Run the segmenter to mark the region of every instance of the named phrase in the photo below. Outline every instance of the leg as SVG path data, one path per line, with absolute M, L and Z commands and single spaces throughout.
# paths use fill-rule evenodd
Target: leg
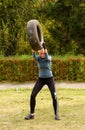
M 42 88 L 44 84 L 43 83 L 41 79 L 39 77 L 32 91 L 30 99 L 30 114 L 25 117 L 25 121 L 26 120 L 34 119 L 34 113 L 36 102 L 36 97 L 38 93 Z
M 55 86 L 53 78 L 49 78 L 49 81 L 48 79 L 47 84 L 51 93 L 52 98 L 53 102 L 54 112 L 55 115 L 57 115 L 57 120 L 59 120 L 58 113 L 58 102 L 56 93 Z
M 30 101 L 30 113 L 34 113 L 36 102 L 36 97 L 38 93 L 42 88 L 44 84 L 43 83 L 41 79 L 39 78 L 36 83 L 32 91 Z

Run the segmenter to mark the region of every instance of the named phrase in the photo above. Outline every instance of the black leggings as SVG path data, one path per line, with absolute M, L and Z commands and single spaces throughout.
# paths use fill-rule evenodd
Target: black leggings
M 42 88 L 44 85 L 47 85 L 51 93 L 51 94 L 53 101 L 54 114 L 56 115 L 58 111 L 58 103 L 56 93 L 54 81 L 52 76 L 51 78 L 38 78 L 38 79 L 32 91 L 30 101 L 30 113 L 34 113 L 36 102 L 36 97 L 38 93 Z

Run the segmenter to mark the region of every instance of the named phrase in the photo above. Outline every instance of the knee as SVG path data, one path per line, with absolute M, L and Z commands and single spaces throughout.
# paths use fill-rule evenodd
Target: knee
M 57 96 L 55 91 L 52 95 L 53 100 L 57 100 Z
M 35 99 L 35 94 L 32 93 L 31 95 L 31 99 Z

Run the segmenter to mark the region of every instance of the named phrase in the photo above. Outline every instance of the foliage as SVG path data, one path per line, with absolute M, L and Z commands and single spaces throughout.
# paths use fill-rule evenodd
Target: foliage
M 35 67 L 34 64 L 34 60 L 30 60 L 29 58 L 29 60 L 25 59 L 14 59 L 8 58 L 10 59 L 2 60 L 4 59 L 0 60 L 0 80 L 3 81 L 3 80 L 6 81 L 4 80 L 9 81 L 16 81 L 20 82 L 29 81 L 35 79 L 35 78 L 34 74 L 35 75 L 34 71 Z
M 84 0 L 70 0 L 72 1 L 64 0 L 30 0 L 4 0 L 0 0 L 0 48 L 0 54 L 6 56 L 20 54 L 18 55 L 26 54 L 30 54 L 31 52 L 31 48 L 29 43 L 28 40 L 26 29 L 27 22 L 31 19 L 38 19 L 42 25 L 44 36 L 45 42 L 46 40 L 46 45 L 50 53 L 54 55 L 54 54 L 61 55 L 69 53 L 76 55 L 81 54 L 85 55 L 85 29 L 85 4 Z
M 1 58 L 0 61 L 0 81 L 11 81 L 22 82 L 36 80 L 38 76 L 38 70 L 37 65 L 35 61 L 32 57 L 30 58 L 22 56 L 22 58 L 19 57 L 15 58 L 10 57 L 8 58 Z M 56 58 L 54 57 L 52 61 L 52 69 L 54 77 L 56 81 L 62 81 L 60 80 L 67 81 L 75 81 L 84 82 L 85 80 L 85 58 L 81 57 L 83 58 L 71 58 L 69 57 L 68 59 L 64 59 Z
M 25 53 L 29 53 L 30 48 L 29 47 L 27 42 L 26 33 L 26 25 L 27 21 L 33 17 L 33 8 L 32 1 L 24 0 L 26 1 L 20 0 L 10 0 L 6 1 L 2 0 L 0 3 L 0 13 L 1 11 L 0 15 L 1 23 L 0 32 L 1 36 L 0 47 L 2 51 L 1 53 L 5 55 L 5 56 L 14 55 L 18 53 L 22 54 Z M 29 4 L 29 9 L 28 7 Z
M 40 16 L 44 16 L 44 20 L 43 17 L 42 17 L 42 21 L 46 21 L 44 23 L 47 28 L 49 33 L 50 33 L 51 37 L 48 41 L 47 39 L 49 49 L 52 54 L 56 53 L 57 54 L 65 54 L 69 52 L 70 52 L 74 54 L 81 54 L 85 55 L 85 37 L 84 38 L 85 32 L 85 13 L 85 4 L 83 0 L 77 0 L 79 1 L 74 0 L 70 1 L 66 0 L 58 0 L 58 1 L 54 3 L 52 2 L 47 2 L 46 4 L 42 5 L 42 7 L 39 12 L 42 15 Z M 55 49 L 52 49 L 53 48 Z

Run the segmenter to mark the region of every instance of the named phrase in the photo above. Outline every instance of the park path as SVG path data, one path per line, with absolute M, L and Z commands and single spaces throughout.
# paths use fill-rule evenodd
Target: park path
M 34 86 L 35 82 L 28 82 L 26 83 L 0 83 L 0 90 L 11 88 L 32 88 Z M 56 87 L 59 88 L 78 88 L 85 89 L 85 82 L 81 83 L 83 82 L 55 82 Z

